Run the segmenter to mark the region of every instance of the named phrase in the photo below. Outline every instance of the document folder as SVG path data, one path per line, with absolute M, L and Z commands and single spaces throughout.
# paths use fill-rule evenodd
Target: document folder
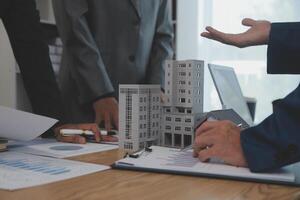
M 242 181 L 247 181 L 265 183 L 300 186 L 300 173 L 294 173 L 299 171 L 297 165 L 293 165 L 288 167 L 265 173 L 253 173 L 247 168 L 230 166 L 224 164 L 219 161 L 215 161 L 207 163 L 200 162 L 199 159 L 192 156 L 192 150 L 183 150 L 165 147 L 153 146 L 151 152 L 147 151 L 142 152 L 138 158 L 127 157 L 114 163 L 112 167 L 116 169 L 120 169 L 153 172 L 174 174 L 181 175 L 186 175 L 207 177 L 237 180 Z

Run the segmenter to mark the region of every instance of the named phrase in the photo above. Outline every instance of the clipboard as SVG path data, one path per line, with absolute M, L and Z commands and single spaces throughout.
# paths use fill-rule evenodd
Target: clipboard
M 181 151 L 183 150 L 164 147 L 152 146 L 152 152 L 145 152 L 137 158 L 131 158 L 127 157 L 116 162 L 112 166 L 112 168 L 116 169 L 149 172 L 191 176 L 231 180 L 251 182 L 272 184 L 294 186 L 300 186 L 300 164 L 295 164 L 276 170 L 265 173 L 253 173 L 247 168 L 242 168 L 226 165 L 219 162 L 219 161 L 211 163 L 202 163 L 196 158 L 192 158 L 192 151 Z M 183 159 L 181 155 L 185 156 L 187 157 Z M 180 159 L 175 157 L 179 155 Z

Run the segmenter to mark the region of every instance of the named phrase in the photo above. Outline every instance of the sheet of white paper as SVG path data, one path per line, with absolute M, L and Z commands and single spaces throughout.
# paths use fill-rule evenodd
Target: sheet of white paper
M 57 158 L 63 158 L 81 155 L 85 154 L 105 151 L 109 150 L 118 149 L 119 147 L 115 145 L 103 144 L 93 143 L 81 144 L 77 144 L 57 142 L 55 139 L 39 139 L 39 138 L 29 142 L 23 143 L 17 142 L 19 143 L 9 143 L 8 148 L 9 150 L 36 155 L 52 157 Z
M 191 150 L 187 151 L 182 151 L 178 149 L 173 149 L 164 147 L 152 146 L 153 151 L 151 153 L 145 152 L 138 158 L 126 158 L 121 160 L 116 163 L 118 165 L 123 165 L 128 166 L 133 165 L 137 167 L 152 169 L 159 169 L 172 171 L 179 172 L 191 172 L 196 174 L 199 173 L 211 175 L 215 175 L 231 177 L 238 177 L 258 179 L 267 180 L 274 180 L 288 182 L 295 182 L 295 175 L 289 172 L 283 170 L 279 170 L 275 172 L 269 173 L 252 173 L 248 168 L 236 167 L 218 163 L 206 163 L 200 162 L 198 158 L 193 158 Z
M 54 182 L 72 178 L 101 171 L 109 169 L 108 166 L 92 164 L 66 160 L 44 157 L 37 156 L 28 154 L 24 154 L 16 152 L 5 152 L 0 154 L 0 189 L 11 190 L 20 189 Z
M 31 140 L 39 136 L 53 126 L 58 120 L 46 117 L 37 115 L 31 113 L 20 111 L 6 107 L 0 106 L 0 137 L 10 139 L 16 140 L 27 141 Z

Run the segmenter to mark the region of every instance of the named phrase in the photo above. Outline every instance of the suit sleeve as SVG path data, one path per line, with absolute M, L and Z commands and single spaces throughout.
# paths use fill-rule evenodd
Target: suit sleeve
M 149 63 L 147 71 L 147 83 L 152 84 L 159 84 L 163 85 L 164 81 L 164 62 L 168 59 L 172 59 L 173 55 L 173 34 L 174 36 L 172 22 L 170 12 L 170 1 L 166 0 L 162 0 L 161 3 L 156 24 L 156 31 L 153 42 L 151 52 Z
M 299 132 L 300 128 L 300 85 L 284 99 L 273 101 L 273 113 L 260 124 L 258 126 L 247 129 L 241 133 L 241 144 L 250 170 L 254 172 L 260 172 L 274 169 L 300 161 L 300 136 Z M 288 23 L 284 24 L 272 24 L 268 50 L 268 73 L 300 73 L 300 58 L 296 57 L 300 54 L 300 41 L 299 36 L 300 34 L 299 23 Z
M 300 53 L 300 23 L 273 23 L 271 27 L 270 37 L 268 47 L 268 59 L 267 63 L 268 69 L 268 73 L 275 74 L 300 74 L 300 61 L 299 57 Z
M 49 55 L 48 47 L 45 41 L 42 28 L 39 23 L 40 22 L 39 13 L 36 9 L 36 3 L 32 0 L 28 0 L 26 1 L 15 1 L 8 3 L 11 5 L 10 10 L 2 19 L 4 24 L 16 59 L 20 68 L 25 88 L 31 103 L 34 113 L 59 119 L 62 124 L 66 122 L 63 103 L 62 104 L 61 94 L 55 79 L 55 75 L 53 71 Z
M 114 92 L 114 89 L 108 75 L 102 58 L 93 36 L 89 28 L 88 22 L 86 18 L 86 15 L 88 11 L 88 4 L 86 0 L 54 0 L 53 3 L 57 25 L 64 44 L 65 50 L 69 52 L 74 62 L 71 70 L 72 76 L 75 79 L 77 87 L 79 90 L 79 99 L 80 103 L 89 103 L 101 96 Z

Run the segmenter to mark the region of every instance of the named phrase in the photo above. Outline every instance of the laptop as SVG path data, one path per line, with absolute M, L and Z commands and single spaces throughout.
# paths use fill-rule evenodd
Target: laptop
M 245 99 L 242 93 L 242 91 L 235 72 L 233 68 L 219 65 L 209 64 L 208 65 L 215 86 L 222 105 L 223 110 L 224 109 L 232 109 L 245 121 L 246 121 L 249 126 L 253 126 L 253 121 L 248 107 Z

